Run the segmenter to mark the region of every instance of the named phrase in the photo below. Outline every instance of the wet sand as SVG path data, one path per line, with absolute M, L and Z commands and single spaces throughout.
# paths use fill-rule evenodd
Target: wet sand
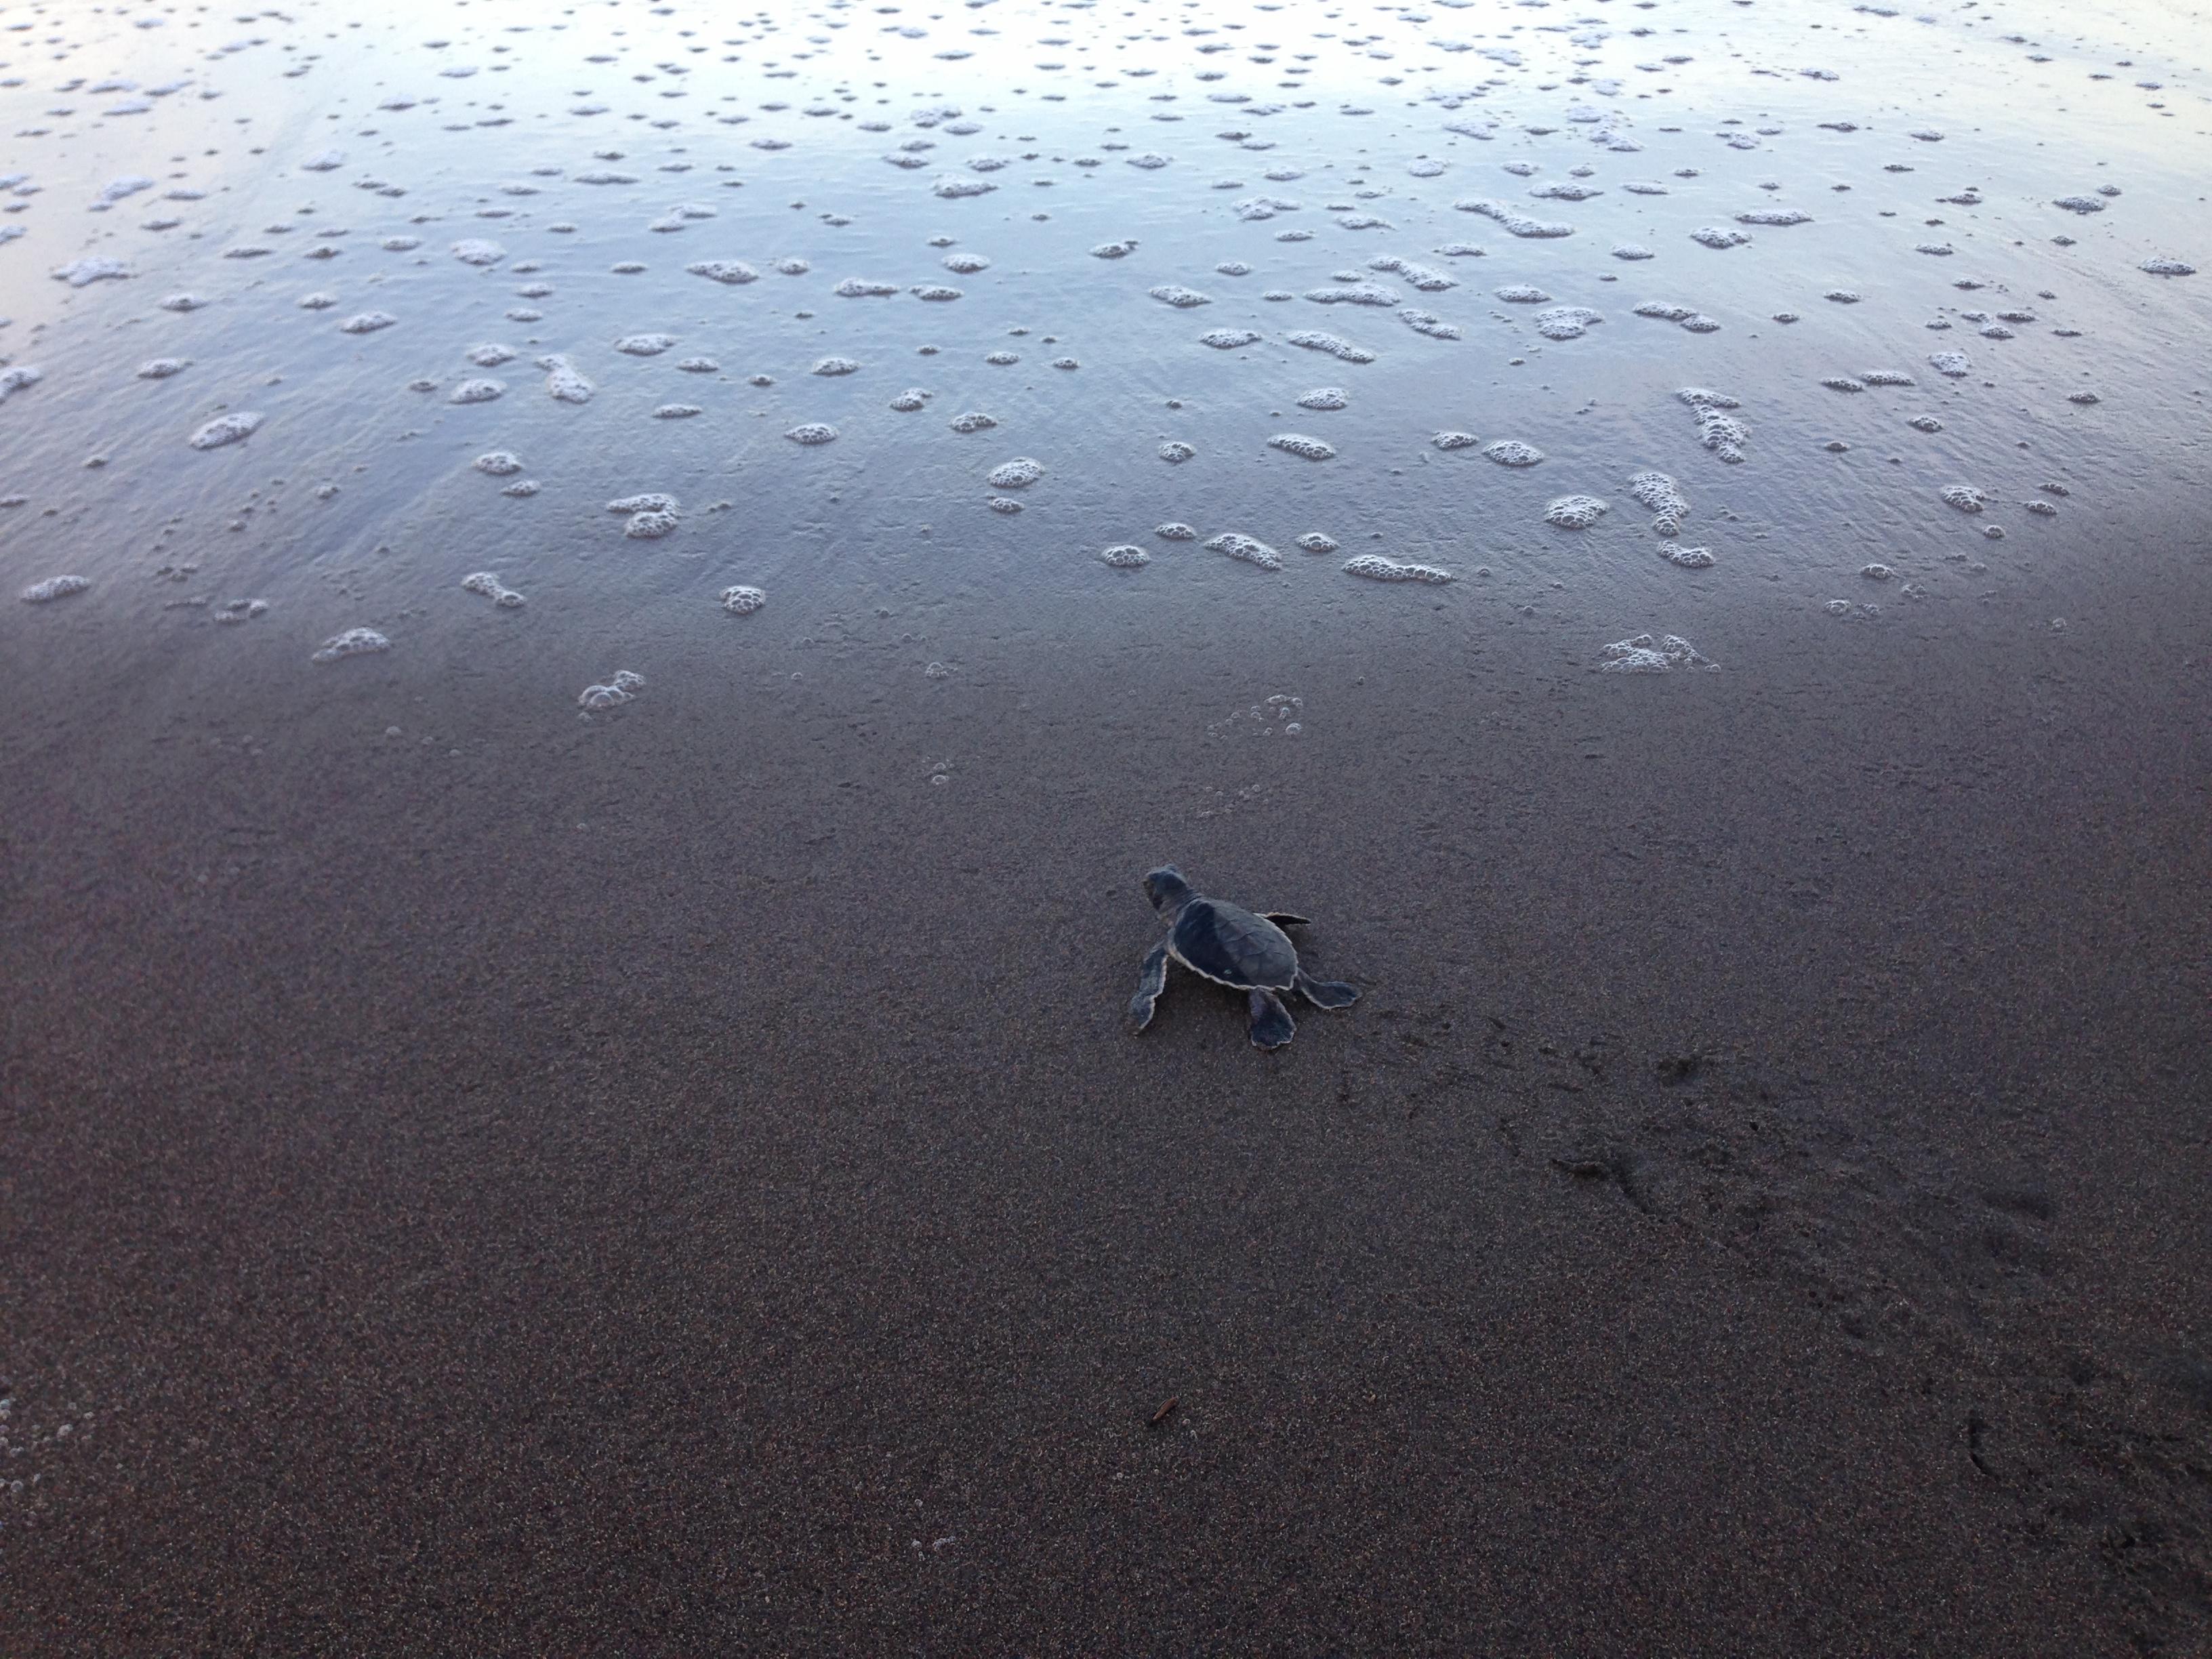
M 0 1655 L 2160 1655 L 2212 1652 L 2212 1068 L 2203 264 L 2203 15 L 2146 0 L 1925 13 L 1677 0 L 1628 6 L 1090 9 L 1009 3 L 934 15 L 832 5 L 720 21 L 675 7 L 310 9 L 235 21 L 78 7 L 0 45 Z M 1231 995 L 1179 976 L 1141 1036 L 1121 1017 L 1158 927 L 1138 882 L 1166 860 L 1222 897 L 1308 914 L 1307 965 L 1364 994 L 1261 1054 Z M 1455 580 L 1378 581 L 1370 555 Z
M 770 711 L 693 664 L 608 720 L 547 732 L 568 673 L 434 672 L 397 650 L 279 723 L 250 670 L 210 679 L 150 654 L 76 674 L 69 632 L 20 633 L 5 734 L 3 1393 L 30 1488 L 1 1533 L 0 1648 L 10 1653 L 2172 1653 L 2205 1643 L 2212 1234 L 2205 1210 L 2206 598 L 2187 562 L 2139 560 L 2097 574 L 2095 621 L 2050 632 L 2088 580 L 2079 560 L 1948 620 L 1942 642 L 1784 612 L 1710 675 L 1603 676 L 1537 621 L 1472 630 L 1421 595 L 1328 632 L 1289 610 L 1101 611 L 1085 650 L 1021 628 L 963 669 L 961 728 L 991 738 L 930 785 L 945 719 L 905 671 L 811 674 Z M 1366 994 L 1262 1055 L 1229 995 L 1179 978 L 1141 1037 L 1118 1022 L 1155 927 L 1136 878 L 1166 858 L 1224 896 L 1312 914 L 1308 961 Z M 1306 698 L 1299 740 L 1206 729 L 1277 689 Z

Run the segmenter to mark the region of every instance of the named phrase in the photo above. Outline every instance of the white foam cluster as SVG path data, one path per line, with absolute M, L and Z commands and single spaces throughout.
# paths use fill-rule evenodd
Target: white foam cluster
M 1168 305 L 1179 308 L 1190 308 L 1211 303 L 1210 296 L 1182 284 L 1170 283 L 1155 286 L 1148 290 L 1150 296 Z
M 1264 570 L 1277 571 L 1283 568 L 1283 558 L 1274 549 L 1254 538 L 1237 532 L 1224 532 L 1207 540 L 1204 544 L 1208 549 L 1253 564 Z
M 724 588 L 719 596 L 720 602 L 726 612 L 740 616 L 750 615 L 763 608 L 767 602 L 764 592 L 757 586 L 737 585 Z
M 1316 331 L 1296 331 L 1285 337 L 1288 343 L 1326 354 L 1352 363 L 1368 363 L 1375 361 L 1375 353 L 1353 345 L 1333 335 Z
M 838 434 L 835 427 L 824 422 L 805 422 L 790 428 L 783 434 L 790 441 L 803 447 L 824 445 L 835 441 Z
M 1550 239 L 1572 235 L 1575 228 L 1570 223 L 1533 219 L 1509 204 L 1492 198 L 1468 198 L 1454 203 L 1455 209 L 1492 219 L 1514 236 L 1528 239 Z
M 524 471 L 524 465 L 518 457 L 507 451 L 492 451 L 478 456 L 472 464 L 475 469 L 490 477 L 509 477 Z
M 1404 296 L 1384 284 L 1364 282 L 1353 282 L 1341 286 L 1316 288 L 1307 291 L 1304 296 L 1308 301 L 1325 304 L 1350 304 L 1378 307 L 1394 307 L 1401 304 Z
M 556 400 L 579 405 L 589 402 L 596 387 L 563 354 L 550 354 L 537 360 L 537 366 L 546 373 L 545 389 Z
M 579 705 L 587 711 L 597 712 L 612 708 L 634 700 L 645 687 L 644 677 L 634 670 L 618 670 L 607 683 L 586 686 L 578 697 Z
M 1544 514 L 1545 521 L 1559 527 L 1578 530 L 1592 526 L 1609 508 L 1608 504 L 1598 498 L 1577 494 L 1556 498 L 1548 504 Z
M 460 585 L 464 590 L 490 599 L 499 608 L 514 609 L 521 607 L 526 602 L 524 595 L 504 586 L 493 572 L 476 572 L 464 578 Z
M 1534 323 L 1537 331 L 1547 339 L 1560 341 L 1578 337 L 1590 326 L 1602 322 L 1602 314 L 1587 307 L 1564 306 L 1549 308 L 1536 314 Z
M 1662 535 L 1670 537 L 1679 532 L 1682 520 L 1688 517 L 1691 508 L 1673 477 L 1656 471 L 1643 471 L 1631 476 L 1625 486 L 1635 499 L 1656 514 L 1651 527 Z
M 258 429 L 264 418 L 258 411 L 232 411 L 206 422 L 186 440 L 190 447 L 203 451 L 228 446 L 242 441 Z
M 1197 530 L 1186 524 L 1171 521 L 1157 526 L 1153 534 L 1164 540 L 1181 542 L 1192 541 L 1197 538 Z
M 22 603 L 44 604 L 85 591 L 92 585 L 88 578 L 74 574 L 61 574 L 42 580 L 24 588 L 19 595 Z
M 1940 493 L 1944 502 L 1966 514 L 1978 514 L 1984 510 L 1987 499 L 1984 492 L 1972 486 L 1956 483 L 1944 487 Z
M 1390 255 L 1381 255 L 1368 261 L 1370 269 L 1378 271 L 1395 273 L 1411 287 L 1419 292 L 1441 292 L 1457 286 L 1457 279 L 1450 275 Z
M 1046 470 L 1042 463 L 1031 458 L 1017 457 L 1001 464 L 987 475 L 986 483 L 994 489 L 1006 489 L 1027 488 L 1043 478 Z
M 1098 556 L 1101 562 L 1115 568 L 1138 568 L 1151 562 L 1151 555 L 1142 548 L 1131 544 L 1118 544 L 1104 548 Z
M 1287 433 L 1273 435 L 1267 440 L 1267 446 L 1314 462 L 1334 459 L 1338 452 L 1334 446 L 1325 441 L 1305 434 Z
M 1441 451 L 1446 452 L 1478 447 L 1481 441 L 1477 434 L 1458 430 L 1442 430 L 1434 434 L 1431 441 L 1433 447 Z
M 1718 669 L 1718 665 L 1698 652 L 1685 638 L 1671 635 L 1656 637 L 1647 633 L 1605 646 L 1601 652 L 1603 672 L 1637 673 L 1662 672 L 1673 668 Z
M 1342 568 L 1346 573 L 1376 580 L 1400 582 L 1448 583 L 1455 580 L 1453 574 L 1440 568 L 1413 562 L 1401 562 L 1372 554 L 1358 556 L 1348 561 Z
M 1677 398 L 1691 407 L 1698 422 L 1700 441 L 1726 461 L 1738 464 L 1746 459 L 1742 446 L 1749 440 L 1748 426 L 1726 412 L 1741 407 L 1737 399 L 1706 388 L 1692 386 L 1679 389 Z
M 334 662 L 353 655 L 386 652 L 391 648 L 391 641 L 382 634 L 364 626 L 345 630 L 325 641 L 311 656 L 311 662 L 320 664 Z
M 665 333 L 648 332 L 623 336 L 613 342 L 613 349 L 625 355 L 641 356 L 657 356 L 673 347 L 678 343 L 675 337 Z
M 121 280 L 132 275 L 126 263 L 119 259 L 101 256 L 84 256 L 55 269 L 51 274 L 55 280 L 64 281 L 76 288 L 83 288 L 100 280 Z
M 994 428 L 999 423 L 995 418 L 981 411 L 967 411 L 955 416 L 948 422 L 949 428 L 957 433 L 965 434 Z
M 1200 337 L 1200 343 L 1217 349 L 1237 349 L 1256 343 L 1264 337 L 1254 330 L 1222 328 L 1210 331 Z
M 1688 568 L 1710 568 L 1716 562 L 1709 548 L 1703 547 L 1684 548 L 1670 541 L 1661 544 L 1658 549 L 1660 556 L 1679 567 Z

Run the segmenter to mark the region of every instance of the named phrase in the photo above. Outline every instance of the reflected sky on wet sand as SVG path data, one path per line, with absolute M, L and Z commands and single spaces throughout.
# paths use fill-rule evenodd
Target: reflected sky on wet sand
M 1848 627 L 1996 601 L 2023 561 L 2079 556 L 2084 519 L 2110 526 L 2161 508 L 2206 411 L 2185 340 L 2202 340 L 2203 28 L 2176 10 L 1798 9 L 1595 1 L 1590 5 L 838 7 L 734 17 L 671 7 L 304 9 L 227 18 L 149 9 L 18 15 L 0 40 L 10 179 L 0 266 L 9 436 L 0 532 L 25 644 L 63 625 L 88 653 L 174 651 L 179 631 L 231 623 L 230 651 L 291 653 L 308 702 L 374 638 L 425 666 L 528 636 L 603 687 L 586 641 L 610 615 L 637 616 L 662 658 L 739 651 L 762 664 L 830 612 L 925 607 L 940 659 L 1003 611 L 1061 617 L 1162 599 L 1310 609 L 1442 602 L 1476 629 L 1559 607 L 1588 665 L 1657 669 L 1671 635 L 1713 659 L 1777 606 L 1826 608 Z M 765 600 L 734 622 L 721 596 L 742 586 Z

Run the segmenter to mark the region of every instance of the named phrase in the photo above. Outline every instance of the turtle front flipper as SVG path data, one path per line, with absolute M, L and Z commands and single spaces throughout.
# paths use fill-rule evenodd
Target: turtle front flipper
M 1155 1003 L 1164 989 L 1169 952 L 1168 944 L 1164 940 L 1148 953 L 1142 966 L 1139 985 L 1129 1005 L 1127 1012 L 1133 1030 L 1141 1030 L 1147 1026 L 1152 1016 Z
M 1289 1043 L 1295 1033 L 1295 1024 L 1281 1000 L 1273 990 L 1256 987 L 1249 992 L 1248 1002 L 1250 1013 L 1249 1036 L 1255 1046 L 1269 1050 Z
M 1311 918 L 1290 913 L 1260 913 L 1263 919 L 1280 927 L 1298 925 L 1309 925 Z
M 1301 969 L 1295 979 L 1296 989 L 1310 1001 L 1323 1009 L 1341 1009 L 1350 1006 L 1358 999 L 1359 992 L 1348 983 L 1316 981 Z

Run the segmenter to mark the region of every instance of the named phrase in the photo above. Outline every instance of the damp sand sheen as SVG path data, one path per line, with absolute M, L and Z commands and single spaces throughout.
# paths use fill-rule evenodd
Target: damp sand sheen
M 823 1651 L 936 1639 L 960 1650 L 1203 1652 L 1225 1628 L 1271 1651 L 1818 1646 L 1770 1621 L 1810 1582 L 1873 1650 L 2194 1652 L 2207 1634 L 2200 1238 L 2166 1185 L 2212 1172 L 2155 1115 L 2110 1127 L 2093 1169 L 2054 1102 L 2148 1099 L 2201 1066 L 2170 995 L 2201 877 L 2204 424 L 2212 416 L 2212 21 L 2148 0 L 1944 9 L 1708 0 L 905 5 L 355 7 L 243 13 L 71 5 L 0 15 L 0 658 L 9 692 L 0 971 L 16 988 L 0 1155 L 22 1196 L 21 1351 L 0 1352 L 0 1540 L 26 1555 L 0 1651 L 110 1650 L 317 1646 L 313 1609 L 356 1606 L 369 1647 L 434 1645 L 433 1610 L 498 1599 L 398 1518 L 457 1492 L 511 1519 L 521 1647 Z M 1115 1028 L 1132 882 L 1170 860 L 1234 900 L 1313 915 L 1298 949 L 1371 975 L 1358 1008 L 1263 1061 L 1186 994 L 1138 1040 Z M 2156 1331 L 2107 1295 L 2127 1191 L 2174 1266 Z M 1911 1543 L 1839 1565 L 1834 1471 L 1861 1461 Z M 1703 1572 L 1689 1515 L 1817 1515 L 1802 1534 L 1728 1533 L 1756 1596 Z M 1615 1555 L 1578 1556 L 1594 1477 L 1557 1451 L 1620 1436 Z M 1363 1548 L 1426 1564 L 1368 1627 L 1333 1622 Z M 1679 1469 L 1735 1468 L 1756 1502 L 1653 1484 L 1682 1400 Z M 385 1436 L 354 1469 L 294 1429 L 317 1412 Z M 1589 1325 L 1537 1318 L 1477 1270 L 1474 1240 L 1548 1309 L 1605 1306 Z M 1871 1087 L 1889 1065 L 1958 1067 L 1917 1113 Z M 681 1588 L 656 1627 L 634 1548 L 653 1538 Z M 640 1267 L 644 1232 L 696 1273 L 696 1307 Z M 513 1456 L 454 1453 L 401 1424 L 459 1423 Z M 424 1589 L 379 1600 L 349 1576 L 407 1559 Z M 1437 1446 L 1496 1453 L 1462 1505 Z M 1656 1623 L 1567 1618 L 1571 1581 Z M 1480 1595 L 1434 1547 L 1504 1551 Z M 215 1540 L 280 1563 L 258 1601 Z M 674 1540 L 744 1539 L 713 1572 Z M 1789 1457 L 1741 1425 L 1810 1425 Z M 1063 1571 L 1096 1512 L 1095 1571 Z

